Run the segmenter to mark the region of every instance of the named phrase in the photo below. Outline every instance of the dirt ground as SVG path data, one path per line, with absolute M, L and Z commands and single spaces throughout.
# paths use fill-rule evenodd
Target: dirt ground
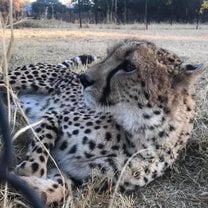
M 58 63 L 66 59 L 79 54 L 92 54 L 104 56 L 106 52 L 106 48 L 110 46 L 120 39 L 129 38 L 138 38 L 152 41 L 158 45 L 174 52 L 183 57 L 186 62 L 201 63 L 208 64 L 208 26 L 204 26 L 199 30 L 195 30 L 194 26 L 188 27 L 184 26 L 168 28 L 157 27 L 155 26 L 146 31 L 141 29 L 133 29 L 136 27 L 106 27 L 102 26 L 87 26 L 87 28 L 81 29 L 75 27 L 57 28 L 15 29 L 15 42 L 9 66 L 11 70 L 18 66 L 26 64 L 41 62 L 54 63 Z M 208 208 L 208 107 L 207 103 L 208 99 L 208 72 L 206 72 L 198 82 L 196 88 L 197 110 L 193 134 L 186 149 L 181 154 L 179 158 L 171 170 L 166 173 L 163 177 L 158 179 L 146 187 L 139 189 L 137 193 L 127 194 L 120 194 L 116 196 L 114 207 L 151 208 Z M 106 193 L 97 194 L 90 185 L 83 190 L 81 189 L 75 191 L 74 202 L 76 208 L 93 207 L 107 207 L 111 196 Z M 8 206 L 13 207 L 29 207 L 19 199 L 19 195 L 11 191 Z M 4 195 L 4 188 L 0 189 L 0 208 Z M 9 37 L 9 31 L 6 31 L 6 36 Z

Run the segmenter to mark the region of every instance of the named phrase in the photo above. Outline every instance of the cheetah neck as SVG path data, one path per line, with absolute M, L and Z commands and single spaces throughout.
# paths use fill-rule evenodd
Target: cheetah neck
M 154 107 L 150 108 L 151 107 L 145 107 L 141 109 L 136 106 L 129 105 L 125 104 L 118 104 L 112 111 L 112 113 L 114 117 L 118 124 L 122 126 L 125 130 L 131 133 L 139 133 L 143 132 L 148 129 L 150 129 L 156 127 L 162 126 L 163 121 L 164 117 L 163 118 L 164 114 L 163 110 L 158 107 Z

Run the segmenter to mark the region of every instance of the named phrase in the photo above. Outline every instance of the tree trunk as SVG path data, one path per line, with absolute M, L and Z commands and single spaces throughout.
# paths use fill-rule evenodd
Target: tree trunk
M 107 9 L 106 18 L 106 23 L 109 24 L 110 22 L 110 9 L 108 5 Z
M 69 22 L 72 22 L 72 10 L 70 8 L 69 13 Z
M 199 27 L 199 9 L 197 12 L 197 20 L 196 18 L 197 22 L 196 28 L 198 31 Z
M 171 4 L 170 11 L 170 23 L 172 27 L 173 21 L 173 6 Z
M 127 22 L 127 0 L 124 0 L 124 24 L 128 23 Z
M 145 3 L 145 15 L 144 19 L 145 25 L 146 30 L 148 30 L 148 0 L 146 0 Z
M 42 18 L 47 19 L 48 19 L 48 7 L 46 5 L 44 13 L 44 17 Z
M 95 23 L 98 24 L 98 7 L 97 0 L 94 1 L 95 11 Z
M 52 19 L 54 19 L 54 6 L 52 2 L 51 6 L 52 12 Z
M 114 0 L 112 0 L 111 4 L 110 15 L 110 21 L 112 24 L 113 20 L 113 12 L 114 4 Z
M 80 0 L 78 0 L 79 14 L 79 15 L 80 28 L 82 28 L 82 18 L 81 9 L 81 5 Z
M 118 18 L 117 20 L 118 17 L 117 12 L 118 4 L 117 0 L 115 0 L 115 8 L 114 19 L 114 23 L 117 24 Z
M 187 25 L 188 21 L 188 8 L 186 6 L 185 13 L 185 22 Z

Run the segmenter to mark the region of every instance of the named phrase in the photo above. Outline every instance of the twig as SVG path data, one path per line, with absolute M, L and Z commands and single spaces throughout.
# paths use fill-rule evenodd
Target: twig
M 38 125 L 42 123 L 43 120 L 41 120 L 39 121 L 34 123 L 26 126 L 20 129 L 20 130 L 16 132 L 12 139 L 13 143 L 17 138 L 18 137 L 23 133 L 32 128 L 33 128 Z
M 8 65 L 6 53 L 5 35 L 5 29 L 3 23 L 3 19 L 1 15 L 0 16 L 0 27 L 2 34 L 2 40 L 3 56 L 3 64 L 1 68 L 2 68 L 2 72 L 4 77 L 4 81 L 7 87 L 8 85 L 9 87 L 8 72 L 7 74 L 8 69 Z M 6 91 L 7 93 L 8 110 L 8 117 L 9 123 L 11 119 L 10 104 L 10 95 L 8 90 L 8 86 Z
M 10 30 L 11 34 L 9 44 L 7 50 L 6 56 L 7 58 L 7 62 L 9 62 L 11 58 L 11 50 L 13 46 L 14 42 L 14 37 L 13 22 L 13 0 L 10 0 L 9 18 Z
M 29 19 L 33 19 L 31 18 L 26 17 L 18 21 L 13 23 L 13 27 L 15 25 L 17 25 L 28 20 Z M 6 28 L 11 28 L 11 24 L 7 24 L 9 25 L 6 25 Z
M 113 208 L 113 206 L 114 200 L 120 184 L 124 173 L 128 165 L 134 158 L 135 157 L 139 154 L 143 153 L 143 152 L 147 151 L 147 149 L 143 149 L 139 151 L 138 151 L 131 156 L 127 161 L 122 169 L 121 173 L 120 174 L 114 190 L 114 192 L 110 201 L 108 208 Z

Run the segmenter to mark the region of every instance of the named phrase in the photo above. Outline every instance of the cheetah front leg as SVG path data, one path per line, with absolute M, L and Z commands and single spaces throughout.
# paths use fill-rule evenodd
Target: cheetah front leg
M 47 163 L 49 156 L 50 150 L 52 150 L 56 141 L 58 137 L 58 128 L 59 130 L 58 118 L 57 114 L 54 112 L 50 112 L 46 114 L 45 114 L 40 125 L 35 129 L 35 131 L 39 139 L 39 140 L 35 138 L 33 139 L 30 145 L 29 150 L 26 155 L 26 159 L 22 162 L 16 167 L 16 171 L 19 175 L 28 176 L 46 177 L 47 175 Z
M 26 159 L 22 162 L 16 167 L 16 172 L 20 175 L 22 175 L 22 179 L 24 180 L 32 186 L 44 201 L 46 205 L 55 205 L 52 207 L 59 207 L 65 200 L 69 201 L 70 197 L 72 196 L 71 191 L 71 180 L 67 177 L 65 175 L 61 175 L 56 168 L 51 170 L 47 171 L 47 163 L 49 156 L 50 151 L 54 148 L 55 143 L 58 137 L 58 133 L 59 125 L 58 120 L 59 118 L 56 112 L 49 112 L 43 117 L 43 121 L 35 130 L 35 131 L 40 139 L 40 141 L 33 139 L 29 148 Z

